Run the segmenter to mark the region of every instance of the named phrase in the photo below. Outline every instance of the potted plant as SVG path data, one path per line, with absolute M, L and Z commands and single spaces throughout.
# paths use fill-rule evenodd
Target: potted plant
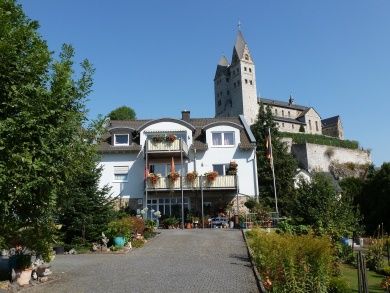
M 131 237 L 132 230 L 133 226 L 133 224 L 130 217 L 124 217 L 124 218 L 112 221 L 108 224 L 107 233 L 113 240 L 115 246 L 119 248 L 122 248 Z
M 177 136 L 174 134 L 168 134 L 165 138 L 166 141 L 172 143 L 177 139 Z
M 169 217 L 163 220 L 163 224 L 165 228 L 170 229 L 176 228 L 179 223 L 179 220 L 177 218 L 173 217 Z
M 25 249 L 21 249 L 21 247 L 17 248 L 15 254 L 10 256 L 9 260 L 9 264 L 10 268 L 15 270 L 16 274 L 16 282 L 21 286 L 28 285 L 31 279 L 32 271 L 32 263 L 31 259 L 32 257 L 30 253 L 27 253 Z
M 229 167 L 227 171 L 227 175 L 235 175 L 237 174 L 237 170 L 238 164 L 234 161 L 230 161 Z
M 210 171 L 210 172 L 205 173 L 205 175 L 207 179 L 208 182 L 212 182 L 215 181 L 215 180 L 218 176 L 218 172 L 214 171 Z
M 160 175 L 153 173 L 149 173 L 148 178 L 150 182 L 153 186 L 156 185 L 160 178 Z
M 194 182 L 198 176 L 198 173 L 195 171 L 191 171 L 193 172 L 188 172 L 186 176 L 187 181 L 191 183 L 191 184 L 194 183 Z
M 168 174 L 168 177 L 171 183 L 174 183 L 180 176 L 181 175 L 177 172 L 170 172 L 172 173 Z
M 152 137 L 152 141 L 156 143 L 161 142 L 163 142 L 165 139 L 166 138 L 162 135 L 156 135 Z

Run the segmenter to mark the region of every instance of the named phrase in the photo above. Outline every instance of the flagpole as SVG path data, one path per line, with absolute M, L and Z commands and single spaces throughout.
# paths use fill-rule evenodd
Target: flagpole
M 275 176 L 274 167 L 273 158 L 272 141 L 271 135 L 270 128 L 268 128 L 268 132 L 270 143 L 270 151 L 271 159 L 270 157 L 272 173 L 273 177 L 274 197 L 275 197 L 275 207 L 277 215 L 278 218 L 279 216 L 278 205 L 277 194 L 276 187 Z

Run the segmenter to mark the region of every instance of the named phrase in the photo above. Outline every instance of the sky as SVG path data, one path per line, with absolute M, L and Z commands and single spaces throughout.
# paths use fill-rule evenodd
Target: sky
M 323 119 L 335 115 L 341 116 L 346 138 L 359 141 L 362 147 L 371 150 L 373 162 L 379 167 L 384 161 L 390 161 L 390 125 L 387 119 L 390 106 L 390 0 L 318 0 L 271 0 L 236 1 L 208 0 L 186 1 L 180 0 L 156 1 L 98 0 L 20 0 L 27 15 L 40 23 L 40 33 L 56 56 L 64 42 L 72 44 L 76 51 L 77 64 L 87 57 L 95 67 L 93 92 L 88 98 L 89 119 L 96 118 L 99 113 L 105 115 L 115 108 L 124 105 L 132 107 L 136 112 L 139 119 L 168 117 L 179 118 L 183 109 L 190 110 L 192 117 L 214 117 L 214 91 L 213 80 L 217 62 L 223 53 L 230 60 L 237 32 L 237 23 L 241 22 L 241 30 L 247 42 L 256 66 L 257 89 L 261 97 L 287 101 L 290 94 L 294 97 L 297 104 L 314 107 Z

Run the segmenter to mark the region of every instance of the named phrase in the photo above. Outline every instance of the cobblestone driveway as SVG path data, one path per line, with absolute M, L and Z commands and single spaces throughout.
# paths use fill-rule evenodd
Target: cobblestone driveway
M 135 250 L 125 255 L 62 255 L 57 257 L 53 264 L 53 271 L 60 275 L 59 280 L 32 288 L 27 292 L 183 292 L 258 292 L 241 232 L 236 230 L 232 231 L 217 229 L 197 230 L 163 230 L 161 234 L 143 247 Z

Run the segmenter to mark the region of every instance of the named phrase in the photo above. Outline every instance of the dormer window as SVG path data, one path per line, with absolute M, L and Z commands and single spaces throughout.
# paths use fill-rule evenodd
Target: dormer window
M 212 145 L 215 146 L 234 146 L 235 142 L 234 136 L 234 132 L 213 132 L 212 135 Z
M 128 146 L 129 144 L 129 134 L 114 134 L 114 145 L 117 146 Z

